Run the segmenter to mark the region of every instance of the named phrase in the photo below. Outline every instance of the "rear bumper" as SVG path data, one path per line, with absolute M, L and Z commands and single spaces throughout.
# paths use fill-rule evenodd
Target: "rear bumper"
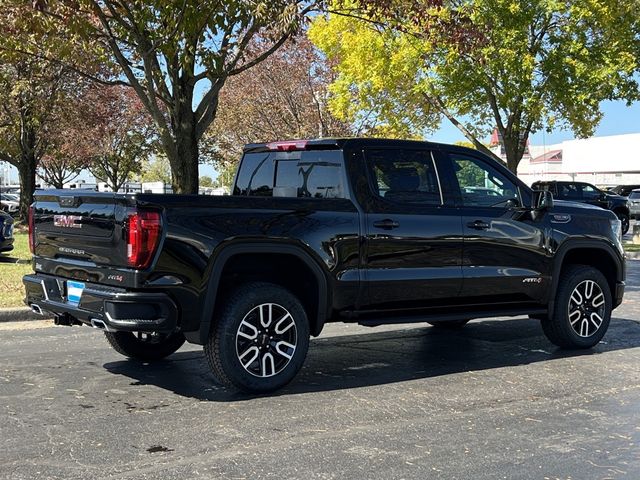
M 35 274 L 23 277 L 26 293 L 25 303 L 36 310 L 40 310 L 43 315 L 51 315 L 62 324 L 70 325 L 76 323 L 82 323 L 99 327 L 111 331 L 174 332 L 177 328 L 178 310 L 174 302 L 166 294 L 160 293 L 134 292 L 102 285 L 87 283 L 78 304 L 73 304 L 66 301 L 66 284 L 65 279 L 49 275 Z

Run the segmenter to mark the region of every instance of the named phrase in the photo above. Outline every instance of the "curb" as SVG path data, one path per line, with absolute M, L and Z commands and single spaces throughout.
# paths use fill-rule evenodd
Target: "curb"
M 27 307 L 20 307 L 18 308 L 0 308 L 0 323 L 7 322 L 20 321 L 43 320 L 47 319 L 47 316 L 38 315 L 29 308 Z
M 628 260 L 640 260 L 640 252 L 625 252 L 625 258 Z

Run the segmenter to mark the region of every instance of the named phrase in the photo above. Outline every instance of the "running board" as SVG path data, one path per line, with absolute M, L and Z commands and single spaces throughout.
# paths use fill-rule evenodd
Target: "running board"
M 547 314 L 547 308 L 530 309 L 490 310 L 471 312 L 467 312 L 440 314 L 430 314 L 403 316 L 362 319 L 357 320 L 359 325 L 372 327 L 389 324 L 422 323 L 432 321 L 444 322 L 449 321 L 470 320 L 482 318 L 486 318 L 510 316 L 515 316 L 540 315 Z

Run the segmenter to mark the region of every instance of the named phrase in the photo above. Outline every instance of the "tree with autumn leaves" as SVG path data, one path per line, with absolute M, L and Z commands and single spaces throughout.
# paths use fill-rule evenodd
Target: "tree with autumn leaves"
M 197 193 L 200 142 L 217 115 L 220 91 L 228 79 L 250 69 L 267 58 L 300 28 L 313 3 L 293 0 L 201 2 L 190 0 L 150 0 L 143 2 L 123 0 L 5 0 L 8 10 L 21 16 L 21 28 L 28 30 L 17 42 L 6 41 L 6 47 L 23 55 L 62 65 L 102 84 L 126 85 L 135 92 L 154 124 L 159 143 L 171 165 L 174 193 Z M 94 70 L 96 64 L 101 62 L 118 71 L 112 76 Z
M 637 76 L 640 69 L 640 18 L 635 0 L 535 0 L 475 0 L 464 2 L 397 0 L 334 0 L 328 6 L 329 13 L 314 20 L 308 35 L 328 57 L 336 62 L 338 77 L 331 87 L 333 111 L 347 122 L 373 107 L 377 116 L 387 125 L 390 133 L 402 136 L 424 134 L 448 118 L 476 148 L 492 155 L 481 141 L 495 126 L 503 138 L 508 167 L 515 173 L 530 134 L 541 129 L 571 128 L 578 137 L 590 136 L 602 117 L 600 103 L 605 100 L 624 100 L 631 102 L 640 99 Z
M 285 139 L 339 136 L 349 136 L 357 133 L 357 126 L 337 119 L 328 109 L 328 87 L 335 78 L 331 67 L 305 36 L 299 36 L 289 40 L 276 52 L 255 67 L 230 79 L 220 93 L 220 105 L 216 120 L 205 136 L 206 146 L 210 156 L 220 172 L 235 168 L 242 155 L 242 149 L 245 144 L 255 142 L 266 142 Z

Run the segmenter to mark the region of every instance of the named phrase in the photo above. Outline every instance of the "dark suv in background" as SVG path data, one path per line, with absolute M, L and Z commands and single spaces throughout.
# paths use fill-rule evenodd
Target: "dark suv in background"
M 623 235 L 627 233 L 629 229 L 629 224 L 630 214 L 628 202 L 626 198 L 620 195 L 607 193 L 588 183 L 582 182 L 548 181 L 539 181 L 532 184 L 532 189 L 537 190 L 546 190 L 551 191 L 555 199 L 591 204 L 606 209 L 613 211 L 621 222 L 621 229 Z
M 625 197 L 629 197 L 632 191 L 638 189 L 640 189 L 640 185 L 618 185 L 614 187 L 612 187 L 608 192 L 612 193 Z

